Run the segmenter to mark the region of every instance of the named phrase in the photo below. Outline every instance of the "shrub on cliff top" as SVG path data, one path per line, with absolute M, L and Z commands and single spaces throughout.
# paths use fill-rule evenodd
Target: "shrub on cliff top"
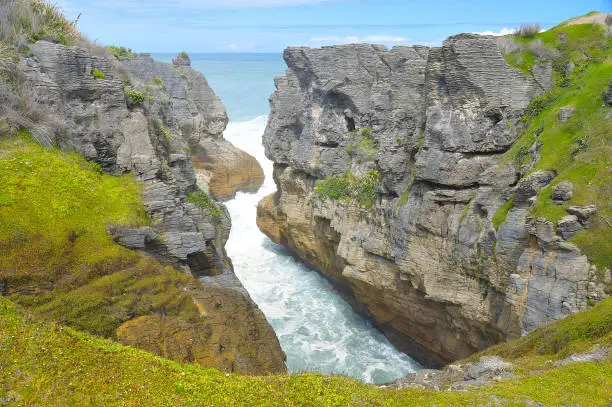
M 541 27 L 539 23 L 532 23 L 530 24 L 522 24 L 518 30 L 516 31 L 516 35 L 523 37 L 532 37 L 537 34 L 541 31 Z
M 114 56 L 118 59 L 121 60 L 132 59 L 137 57 L 136 53 L 132 52 L 131 48 L 127 48 L 122 46 L 114 46 L 110 45 L 112 46 L 106 46 L 105 48 Z

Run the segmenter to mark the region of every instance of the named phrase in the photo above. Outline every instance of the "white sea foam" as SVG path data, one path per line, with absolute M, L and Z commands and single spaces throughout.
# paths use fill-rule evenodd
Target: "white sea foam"
M 226 248 L 233 262 L 236 274 L 264 313 L 276 332 L 282 347 L 287 355 L 287 364 L 290 371 L 309 370 L 332 374 L 344 374 L 372 383 L 388 382 L 420 368 L 412 359 L 394 348 L 385 337 L 355 312 L 336 292 L 329 282 L 288 255 L 260 232 L 256 225 L 256 205 L 259 200 L 275 190 L 272 174 L 272 163 L 265 157 L 261 139 L 267 120 L 267 116 L 260 116 L 250 121 L 230 123 L 225 133 L 225 138 L 257 158 L 264 169 L 266 180 L 261 189 L 255 194 L 238 193 L 236 199 L 226 203 L 232 217 L 232 231 Z

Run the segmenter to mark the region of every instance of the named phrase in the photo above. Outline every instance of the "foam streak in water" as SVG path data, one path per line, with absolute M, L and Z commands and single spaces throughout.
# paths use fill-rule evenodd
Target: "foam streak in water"
M 287 254 L 259 231 L 256 225 L 256 206 L 259 200 L 275 190 L 272 175 L 272 163 L 265 157 L 261 139 L 266 122 L 266 116 L 260 116 L 250 121 L 230 123 L 225 133 L 226 138 L 240 148 L 255 156 L 265 169 L 266 181 L 257 194 L 238 193 L 235 199 L 226 203 L 232 218 L 232 231 L 226 248 L 233 262 L 236 274 L 264 313 L 274 329 L 287 356 L 287 364 L 290 371 L 310 370 L 333 374 L 344 374 L 372 383 L 382 383 L 390 381 L 418 369 L 419 365 L 409 357 L 395 349 L 382 334 L 356 313 L 336 292 L 327 280 Z

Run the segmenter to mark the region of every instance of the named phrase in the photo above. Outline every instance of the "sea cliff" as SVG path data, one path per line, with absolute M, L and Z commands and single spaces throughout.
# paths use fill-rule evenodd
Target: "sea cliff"
M 448 38 L 441 47 L 385 47 L 373 45 L 334 46 L 315 49 L 302 47 L 285 49 L 286 75 L 276 79 L 276 91 L 270 99 L 271 113 L 263 139 L 267 155 L 274 163 L 277 192 L 264 199 L 258 206 L 258 226 L 274 241 L 282 244 L 344 289 L 394 343 L 430 366 L 444 364 L 584 309 L 607 296 L 610 291 L 609 202 L 599 197 L 610 193 L 605 171 L 596 170 L 609 146 L 610 110 L 604 96 L 611 78 L 608 27 L 597 19 L 570 22 L 528 38 L 517 36 L 498 37 L 463 34 Z M 578 94 L 581 88 L 598 96 L 586 103 Z M 586 176 L 575 176 L 593 164 L 598 162 Z M 579 139 L 591 145 L 581 149 Z

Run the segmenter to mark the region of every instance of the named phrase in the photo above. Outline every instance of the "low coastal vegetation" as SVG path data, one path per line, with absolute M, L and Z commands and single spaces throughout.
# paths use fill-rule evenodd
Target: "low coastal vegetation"
M 564 363 L 559 362 L 574 352 L 588 351 L 594 347 L 612 346 L 612 299 L 606 300 L 592 309 L 539 329 L 519 340 L 488 349 L 484 354 L 497 354 L 516 365 L 513 378 L 460 392 L 426 390 L 415 388 L 401 390 L 381 389 L 346 377 L 307 373 L 290 375 L 248 376 L 230 374 L 189 364 L 181 364 L 160 358 L 148 353 L 70 329 L 56 323 L 42 322 L 0 296 L 0 365 L 3 369 L 0 378 L 0 401 L 17 406 L 42 405 L 115 405 L 192 406 L 210 405 L 219 406 L 419 406 L 530 405 L 571 406 L 606 406 L 612 396 L 612 361 Z M 477 359 L 483 354 L 477 354 L 470 359 Z
M 136 90 L 130 86 L 125 86 L 124 91 L 128 108 L 133 108 L 141 105 L 144 103 L 146 96 L 144 92 Z
M 76 24 L 66 19 L 56 6 L 43 0 L 4 0 L 0 12 L 0 41 L 10 44 L 18 48 L 29 42 L 34 42 L 41 39 L 53 39 L 64 45 L 73 45 L 83 39 L 76 28 Z
M 572 355 L 612 346 L 612 299 L 605 300 L 591 309 L 539 329 L 518 340 L 499 345 L 471 357 L 473 361 L 484 355 L 498 355 L 515 365 L 515 377 L 462 392 L 411 389 L 397 390 L 377 388 L 345 377 L 309 373 L 261 376 L 235 375 L 190 364 L 177 363 L 112 341 L 121 323 L 148 314 L 180 317 L 184 320 L 201 320 L 201 312 L 185 292 L 193 278 L 114 242 L 110 233 L 114 228 L 147 226 L 149 222 L 143 204 L 141 187 L 131 174 L 115 177 L 104 173 L 99 165 L 85 161 L 78 153 L 42 146 L 31 138 L 26 128 L 0 123 L 0 294 L 0 404 L 20 406 L 41 405 L 192 405 L 307 406 L 506 405 L 562 405 L 607 406 L 612 398 L 612 359 L 595 362 L 559 363 Z M 526 130 L 506 156 L 524 166 L 532 159 L 529 147 L 537 142 L 542 156 L 533 169 L 554 170 L 558 180 L 574 182 L 574 197 L 563 207 L 552 202 L 550 187 L 541 191 L 531 213 L 553 220 L 559 220 L 568 204 L 597 204 L 598 214 L 587 231 L 580 233 L 572 240 L 598 264 L 611 264 L 610 205 L 610 121 L 601 94 L 610 78 L 609 38 L 600 37 L 596 27 L 578 28 L 560 27 L 557 32 L 518 35 L 526 46 L 507 59 L 525 74 L 532 74 L 540 45 L 527 45 L 540 39 L 555 67 L 556 87 L 532 103 L 525 117 Z M 34 0 L 21 18 L 24 1 L 9 0 L 5 15 L 0 15 L 2 41 L 17 44 L 50 36 L 68 46 L 81 40 L 77 30 L 55 8 L 42 1 Z M 315 185 L 321 197 L 356 202 L 368 209 L 373 205 L 381 175 L 377 170 L 358 175 L 348 172 L 340 177 L 329 176 Z M 347 150 L 354 156 L 370 158 L 377 150 L 369 128 L 352 132 Z M 213 217 L 220 217 L 222 209 L 198 188 L 187 195 L 188 201 Z M 579 39 L 585 30 L 606 42 L 604 54 Z M 126 86 L 125 93 L 130 108 L 144 104 L 146 94 Z M 511 198 L 495 215 L 493 222 L 498 228 L 514 204 Z M 18 55 L 0 45 L 7 58 L 0 58 L 0 73 L 7 75 L 11 68 L 1 69 Z M 130 49 L 115 46 L 108 50 L 119 60 L 134 57 Z M 560 108 L 571 106 L 576 113 L 564 123 L 557 122 Z M 163 126 L 159 128 L 167 141 L 173 134 Z M 93 77 L 104 80 L 104 73 L 95 69 Z M 572 63 L 574 67 L 569 73 L 559 69 Z M 19 44 L 23 56 L 28 49 Z
M 97 79 L 104 79 L 105 77 L 105 76 L 104 72 L 96 68 L 95 68 L 93 72 L 93 77 Z

